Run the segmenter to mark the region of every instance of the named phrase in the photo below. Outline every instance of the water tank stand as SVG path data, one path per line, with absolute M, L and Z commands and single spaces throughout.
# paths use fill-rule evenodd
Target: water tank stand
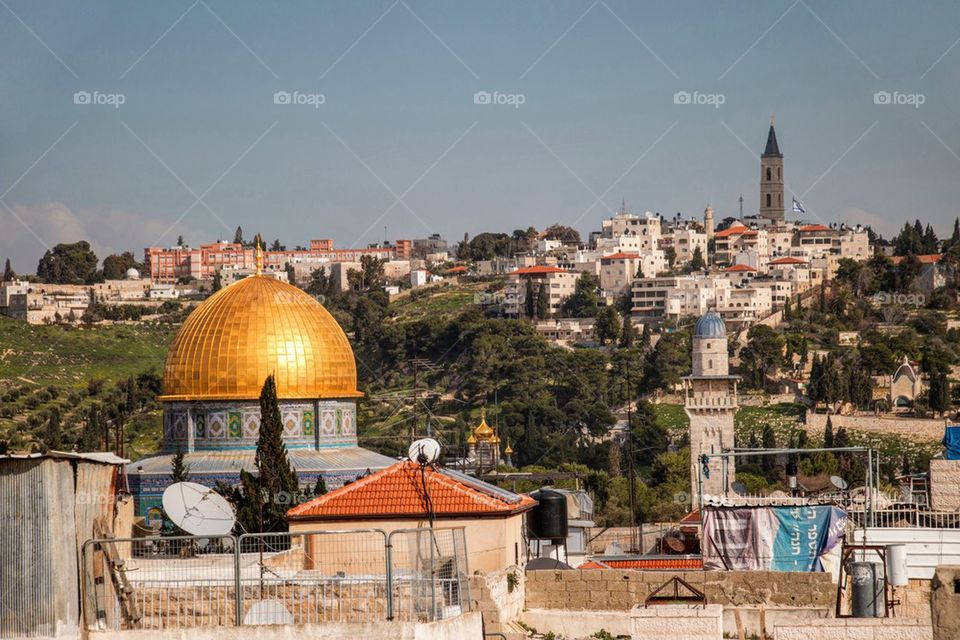
M 847 575 L 846 568 L 848 561 L 852 559 L 856 552 L 861 552 L 861 557 L 865 556 L 867 552 L 876 553 L 880 560 L 884 573 L 884 589 L 883 593 L 885 602 L 883 617 L 890 617 L 895 614 L 894 607 L 900 604 L 900 599 L 893 599 L 893 588 L 890 584 L 887 575 L 886 545 L 850 544 L 842 543 L 835 609 L 835 618 L 851 618 L 853 614 L 842 614 L 841 611 L 844 593 L 844 586 Z

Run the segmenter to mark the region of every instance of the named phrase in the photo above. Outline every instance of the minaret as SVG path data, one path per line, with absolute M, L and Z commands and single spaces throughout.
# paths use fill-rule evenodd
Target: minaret
M 783 155 L 780 151 L 778 144 L 774 127 L 774 118 L 771 116 L 766 147 L 761 157 L 760 200 L 759 215 L 776 224 L 782 224 L 784 220 L 784 192 L 783 169 Z
M 734 447 L 734 416 L 738 408 L 737 391 L 738 376 L 729 374 L 728 350 L 725 323 L 715 311 L 709 311 L 697 321 L 692 342 L 692 375 L 684 377 L 685 411 L 689 419 L 689 429 L 691 464 L 691 492 L 694 509 L 699 505 L 699 492 L 712 496 L 728 494 L 736 477 L 734 459 L 709 459 L 706 474 L 700 459 L 701 455 L 721 453 Z
M 704 211 L 704 225 L 708 241 L 714 238 L 714 210 L 709 204 Z

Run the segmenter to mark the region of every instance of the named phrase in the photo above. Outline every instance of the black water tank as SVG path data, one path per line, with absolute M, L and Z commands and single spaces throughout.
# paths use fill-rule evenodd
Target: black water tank
M 542 488 L 529 494 L 538 501 L 538 505 L 528 512 L 527 519 L 528 538 L 533 539 L 549 539 L 555 544 L 560 544 L 566 540 L 568 533 L 568 524 L 566 496 L 556 491 L 546 488 Z

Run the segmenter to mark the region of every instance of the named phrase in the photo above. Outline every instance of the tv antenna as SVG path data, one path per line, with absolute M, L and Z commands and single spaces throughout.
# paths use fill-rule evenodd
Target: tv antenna
M 212 537 L 229 535 L 235 525 L 235 516 L 232 508 L 228 501 L 213 490 L 197 483 L 189 482 L 180 482 L 170 485 L 164 492 L 162 498 L 163 509 L 169 519 L 180 528 L 193 535 Z

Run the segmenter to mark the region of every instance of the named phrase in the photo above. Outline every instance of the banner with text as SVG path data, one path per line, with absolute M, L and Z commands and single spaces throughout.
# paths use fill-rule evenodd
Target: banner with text
M 834 506 L 820 505 L 796 507 L 705 507 L 703 515 L 703 532 L 701 547 L 705 569 L 726 570 L 820 571 L 825 571 L 823 559 L 842 539 L 847 519 L 845 511 Z

